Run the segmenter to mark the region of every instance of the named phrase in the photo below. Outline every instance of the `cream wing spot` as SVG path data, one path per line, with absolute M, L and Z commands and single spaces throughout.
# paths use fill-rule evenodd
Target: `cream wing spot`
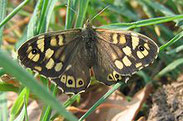
M 55 71 L 57 71 L 57 72 L 61 70 L 63 66 L 63 64 L 64 63 L 60 62 L 56 64 L 55 67 Z
M 28 53 L 29 52 L 32 50 L 32 46 L 29 46 L 26 52 Z
M 58 44 L 61 46 L 65 43 L 64 42 L 63 43 L 64 39 L 62 35 L 60 35 L 58 36 L 59 40 Z
M 114 61 L 115 60 L 118 58 L 116 54 L 115 53 L 111 53 L 111 57 Z
M 66 56 L 65 55 L 66 54 L 61 55 L 60 60 L 60 61 L 64 62 Z
M 124 35 L 120 35 L 119 42 L 121 44 L 126 44 L 126 39 Z
M 67 76 L 67 81 L 66 86 L 68 87 L 75 88 L 75 80 L 73 76 Z
M 60 79 L 61 82 L 65 84 L 67 79 L 66 76 L 67 75 L 62 75 Z
M 46 68 L 49 69 L 53 68 L 54 64 L 54 60 L 51 58 L 50 58 L 46 65 Z
M 67 66 L 65 70 L 67 71 L 73 66 L 71 64 Z
M 37 41 L 37 45 L 38 49 L 40 49 L 41 52 L 44 52 L 44 38 L 42 38 Z
M 149 65 L 149 64 L 145 64 L 144 67 L 150 66 Z
M 138 68 L 142 66 L 142 63 L 138 63 L 134 66 L 136 66 L 136 68 Z
M 36 54 L 32 59 L 35 63 L 36 62 L 39 60 L 40 56 L 40 54 Z
M 131 66 L 132 64 L 130 60 L 129 60 L 127 56 L 126 56 L 122 59 L 122 63 L 123 62 L 125 66 Z
M 31 59 L 36 55 L 34 53 L 33 55 L 31 51 L 28 55 L 28 58 Z
M 50 45 L 53 46 L 57 46 L 57 41 L 55 37 L 51 37 L 53 38 L 50 40 Z
M 126 55 L 131 56 L 132 52 L 130 47 L 127 46 L 123 48 L 123 51 Z
M 142 51 L 143 55 L 146 56 L 150 53 L 144 48 L 144 51 Z
M 139 51 L 137 51 L 137 54 L 138 58 L 142 59 L 142 58 L 146 57 Z
M 42 67 L 38 66 L 35 66 L 34 68 L 39 71 L 42 71 Z
M 132 47 L 134 51 L 139 44 L 139 38 L 137 34 L 133 33 L 131 33 L 132 37 L 131 35 L 132 41 Z
M 144 45 L 144 47 L 148 50 L 150 50 L 149 46 L 146 42 Z
M 47 49 L 45 54 L 45 58 L 48 59 L 53 55 L 54 51 L 49 48 L 50 49 Z
M 116 66 L 118 69 L 122 69 L 123 67 L 123 63 L 121 61 L 117 60 L 114 62 Z
M 54 56 L 57 60 L 59 58 L 61 51 L 62 53 L 62 48 L 60 48 L 55 52 Z
M 142 66 L 138 68 L 140 70 L 144 67 Z
M 115 44 L 119 43 L 118 42 L 118 37 L 117 39 L 118 35 L 118 33 L 117 35 L 116 33 L 112 35 L 112 42 Z

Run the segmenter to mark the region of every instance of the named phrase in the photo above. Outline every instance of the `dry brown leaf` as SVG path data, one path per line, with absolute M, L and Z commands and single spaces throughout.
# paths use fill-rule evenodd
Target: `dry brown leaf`
M 146 99 L 149 95 L 152 89 L 152 85 L 151 84 L 147 84 L 144 88 L 135 94 L 130 102 L 126 102 L 126 101 L 123 102 L 127 104 L 125 105 L 126 109 L 116 115 L 112 120 L 113 121 L 132 121 L 136 118 L 135 117 L 139 111 L 142 105 Z
M 130 102 L 128 102 L 123 94 L 118 91 L 114 92 L 104 103 L 100 105 L 94 113 L 90 114 L 88 118 L 85 120 L 89 121 L 93 120 L 98 121 L 112 121 L 110 120 L 117 121 L 115 120 L 122 121 L 129 121 L 133 120 L 139 111 L 142 105 L 148 96 L 152 88 L 151 84 L 149 84 L 141 90 L 135 94 Z M 90 91 L 91 95 L 89 96 L 91 97 L 89 103 L 85 105 L 84 109 L 88 109 L 100 98 L 110 89 L 109 87 L 102 85 L 100 85 L 100 88 L 96 89 L 93 90 L 95 91 Z M 77 112 L 80 113 L 76 116 L 80 117 L 85 113 Z M 85 97 L 86 100 L 88 95 L 87 93 L 86 93 L 81 97 Z

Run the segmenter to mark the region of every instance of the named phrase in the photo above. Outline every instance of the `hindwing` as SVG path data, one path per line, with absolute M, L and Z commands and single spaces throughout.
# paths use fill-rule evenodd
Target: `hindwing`
M 83 56 L 85 56 L 82 54 L 83 48 L 82 43 L 80 43 L 79 46 L 78 45 L 76 49 L 75 47 L 75 53 L 71 60 L 70 60 L 69 64 L 66 68 L 64 72 L 58 77 L 50 79 L 57 84 L 63 91 L 63 92 L 68 93 L 72 93 L 76 94 L 85 91 L 85 89 L 89 86 L 90 80 L 90 68 L 88 66 L 86 61 Z

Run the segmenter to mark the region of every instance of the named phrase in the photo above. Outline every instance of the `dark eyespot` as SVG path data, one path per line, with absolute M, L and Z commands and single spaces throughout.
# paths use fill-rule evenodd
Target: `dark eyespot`
M 62 76 L 62 79 L 65 79 L 65 76 Z
M 140 51 L 144 51 L 144 47 L 140 45 L 138 48 Z
M 37 49 L 32 49 L 32 54 L 37 54 Z
M 109 75 L 109 79 L 112 79 L 111 75 Z
M 82 85 L 83 83 L 83 81 L 81 79 L 79 82 L 79 85 Z
M 68 84 L 70 84 L 70 85 L 74 82 L 72 80 L 68 80 Z
M 115 77 L 118 78 L 119 78 L 119 74 L 115 74 Z

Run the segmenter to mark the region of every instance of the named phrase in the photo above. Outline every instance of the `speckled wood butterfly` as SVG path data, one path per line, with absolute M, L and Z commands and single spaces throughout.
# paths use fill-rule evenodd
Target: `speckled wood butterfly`
M 155 42 L 154 42 L 149 38 L 143 35 L 134 32 L 117 30 L 99 29 L 93 27 L 88 22 L 83 29 L 75 29 L 56 32 L 51 32 L 39 35 L 34 37 L 23 44 L 18 51 L 18 58 L 22 64 L 26 67 L 31 69 L 48 78 L 53 82 L 58 85 L 61 90 L 67 93 L 78 93 L 83 91 L 90 85 L 91 69 L 96 79 L 105 84 L 110 85 L 115 83 L 120 80 L 123 81 L 136 72 L 147 66 L 154 61 L 157 56 L 159 49 Z

